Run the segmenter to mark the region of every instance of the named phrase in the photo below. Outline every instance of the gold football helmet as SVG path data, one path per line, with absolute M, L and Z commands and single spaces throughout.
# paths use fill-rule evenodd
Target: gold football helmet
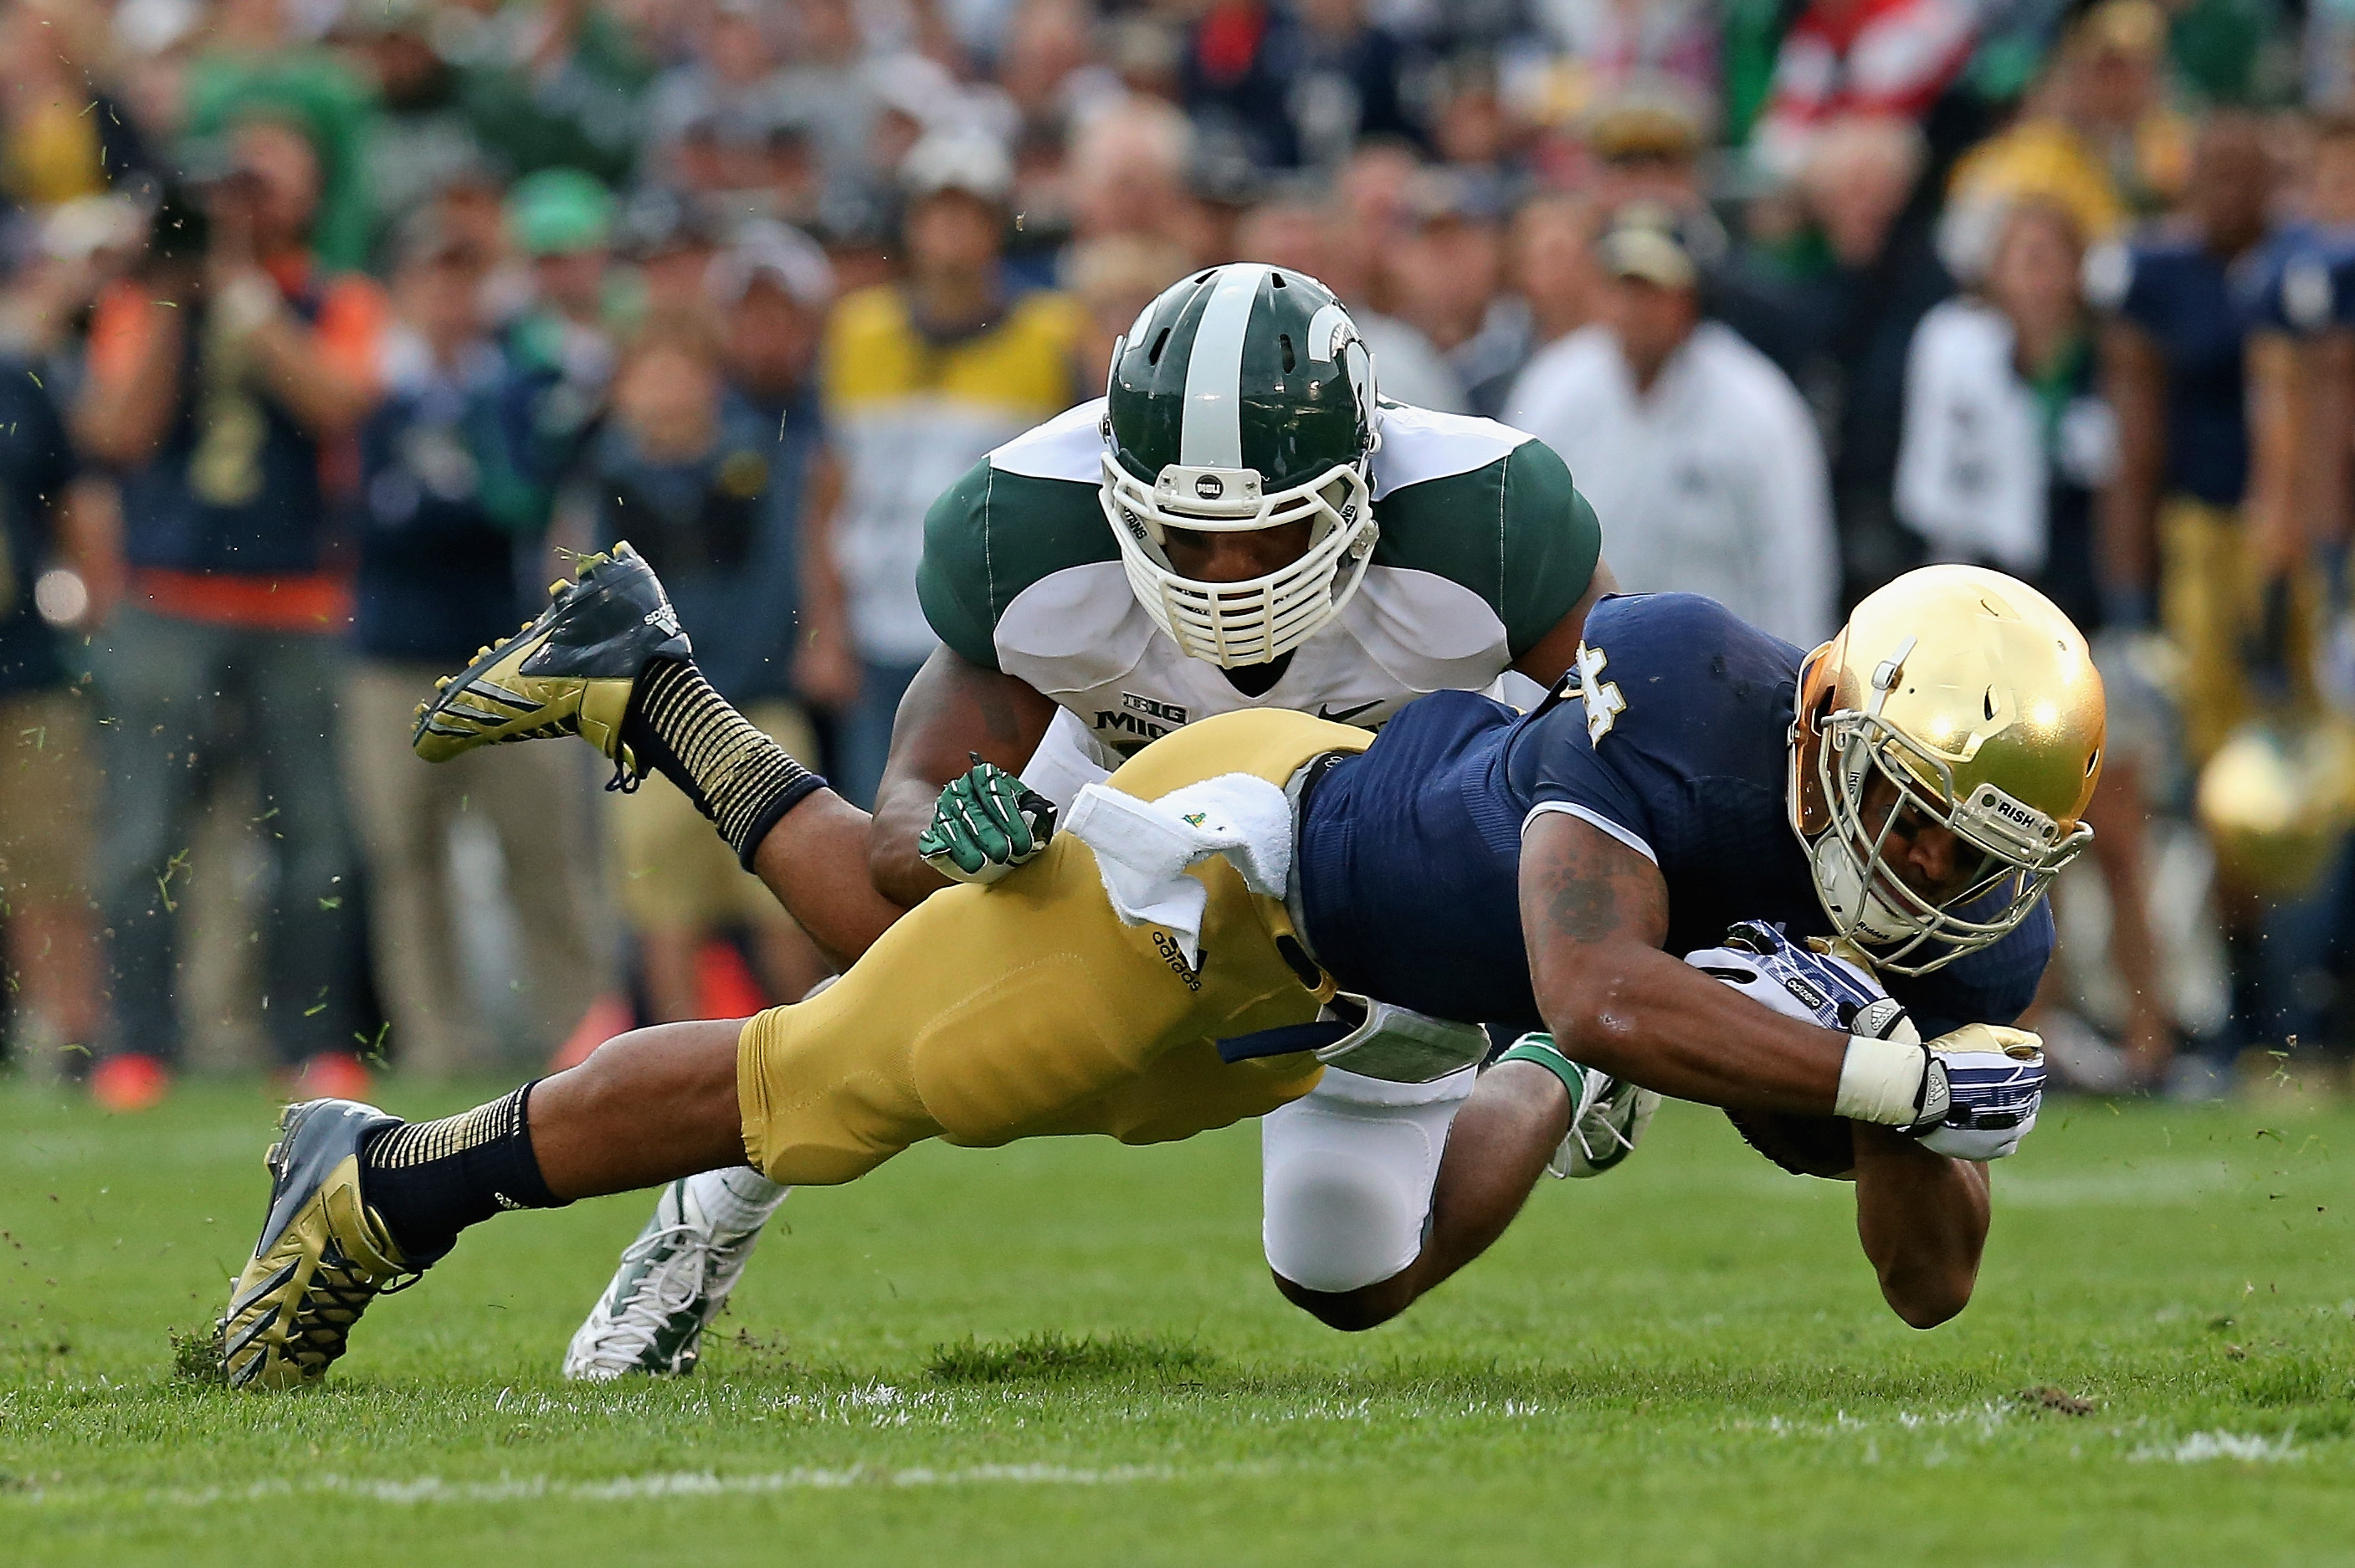
M 2224 874 L 2237 885 L 2274 897 L 2290 898 L 2311 895 L 2331 866 L 2355 815 L 2355 735 L 2344 720 L 2292 708 L 2256 718 L 2239 727 L 2204 767 L 2198 781 L 2196 809 Z
M 1841 937 L 1867 947 L 1875 968 L 1910 975 L 1925 973 L 1997 941 L 2025 917 L 2056 875 L 2093 838 L 2082 817 L 2098 778 L 2105 736 L 2105 694 L 2084 639 L 2062 611 L 2027 585 L 1991 570 L 1948 564 L 1906 573 L 1859 604 L 1843 630 L 1802 663 L 1791 741 L 1788 801 L 1793 826 L 1806 847 L 1818 895 Z M 1970 863 L 1935 901 L 1906 885 L 1885 856 L 1892 832 L 1907 836 L 1927 824 L 1949 829 Z M 1894 788 L 1886 813 L 1867 814 L 1866 796 L 1876 775 Z

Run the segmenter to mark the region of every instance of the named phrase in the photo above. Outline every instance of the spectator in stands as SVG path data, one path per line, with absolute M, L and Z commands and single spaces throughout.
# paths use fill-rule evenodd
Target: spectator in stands
M 1494 185 L 1468 171 L 1454 167 L 1423 170 L 1409 190 L 1413 224 L 1387 258 L 1398 313 L 1436 346 L 1462 387 L 1469 411 L 1494 417 L 1531 347 L 1529 313 L 1524 302 L 1504 291 L 1504 231 Z
M 1453 413 L 1468 413 L 1471 408 L 1454 367 L 1418 327 L 1373 308 L 1368 291 L 1369 270 L 1355 249 L 1355 231 L 1345 217 L 1300 195 L 1281 195 L 1261 202 L 1236 228 L 1236 256 L 1302 271 L 1326 283 L 1350 307 L 1352 317 L 1374 356 L 1383 394 L 1411 405 Z
M 1092 396 L 1107 384 L 1114 345 L 1152 300 L 1191 270 L 1188 257 L 1172 245 L 1135 235 L 1115 235 L 1074 248 L 1067 268 L 1071 291 L 1085 310 L 1092 327 L 1078 372 L 1079 387 Z
M 1533 350 L 1556 342 L 1596 318 L 1604 280 L 1592 254 L 1597 229 L 1597 206 L 1584 196 L 1540 195 L 1523 203 L 1513 217 L 1508 241 L 1508 270 L 1529 312 Z
M 1968 153 L 1954 169 L 1941 239 L 1942 255 L 1960 277 L 1976 276 L 2009 202 L 2030 196 L 2065 204 L 2092 242 L 2117 237 L 2131 218 L 2165 209 L 2182 190 L 2189 156 L 2189 129 L 2165 102 L 2166 17 L 2150 0 L 2103 0 L 2072 24 L 2017 122 Z
M 432 39 L 436 10 L 423 0 L 378 0 L 345 8 L 338 30 L 358 69 L 375 89 L 378 109 L 364 146 L 363 173 L 377 220 L 372 240 L 387 235 L 404 216 L 435 197 L 454 181 L 481 175 L 489 165 L 489 155 L 459 99 L 460 74 L 442 56 Z
M 1812 0 L 1792 23 L 1781 41 L 1769 97 L 1753 132 L 1753 154 L 1765 168 L 1784 175 L 1796 175 L 1810 160 L 1809 140 L 1819 129 L 1849 116 L 1889 117 L 1919 122 L 1968 61 L 1974 41 L 1975 7 L 1966 0 Z
M 1895 520 L 1891 501 L 1900 439 L 1906 358 L 1915 328 L 1925 312 L 1954 291 L 1934 251 L 1930 205 L 1920 196 L 1924 145 L 1920 132 L 1908 122 L 1884 119 L 1836 122 L 1817 131 L 1801 191 L 1826 260 L 1792 286 L 1790 317 L 1799 367 L 1795 377 L 1814 407 L 1832 460 L 1832 486 L 1843 557 L 1843 603 L 1850 603 L 1920 561 L 1920 542 Z
M 1536 0 L 1530 7 L 1546 37 L 1579 65 L 1590 93 L 1602 98 L 1635 86 L 1666 82 L 1698 103 L 1714 102 L 1720 91 L 1720 24 L 1713 6 L 1703 0 Z
M 403 1070 L 435 1078 L 547 1058 L 602 983 L 597 889 L 580 855 L 586 781 L 568 759 L 536 760 L 529 747 L 469 755 L 445 768 L 421 766 L 409 750 L 410 714 L 436 675 L 464 665 L 478 647 L 513 632 L 543 577 L 546 501 L 514 450 L 518 383 L 481 318 L 480 294 L 488 258 L 431 206 L 417 209 L 395 237 L 394 319 L 382 338 L 378 375 L 387 395 L 361 431 L 361 498 L 352 666 L 343 692 L 345 775 L 370 876 L 370 931 L 378 992 L 390 1027 L 389 1050 Z M 523 959 L 514 986 L 524 1014 L 496 1019 L 511 1033 L 495 1039 L 483 1009 L 465 994 L 456 889 L 452 882 L 453 829 L 472 815 L 496 833 Z
M 904 164 L 906 281 L 845 296 L 829 327 L 825 355 L 826 424 L 842 474 L 838 506 L 813 505 L 805 514 L 805 601 L 813 645 L 805 663 L 805 690 L 843 709 L 833 775 L 837 789 L 864 805 L 880 778 L 900 695 L 936 643 L 914 592 L 925 514 L 932 500 L 988 450 L 1081 398 L 1076 372 L 1088 323 L 1075 301 L 1051 291 L 1013 294 L 999 259 L 1011 163 L 996 143 L 964 132 L 941 132 L 917 145 Z
M 184 87 L 185 132 L 198 169 L 234 162 L 234 153 L 220 143 L 236 141 L 239 126 L 261 115 L 300 126 L 310 145 L 317 192 L 307 245 L 323 265 L 336 269 L 357 269 L 368 260 L 375 217 L 365 162 L 373 113 L 368 86 L 343 58 L 296 37 L 287 0 L 221 0 L 202 35 L 205 46 L 188 62 Z
M 1990 566 L 2036 584 L 2090 634 L 2101 623 L 2093 542 L 2093 497 L 2114 471 L 2116 450 L 2115 418 L 2098 396 L 2090 325 L 2078 289 L 2083 245 L 2073 214 L 2054 203 L 2023 200 L 2009 207 L 1988 260 L 1984 296 L 1950 299 L 1924 314 L 1910 346 L 1895 501 L 1900 520 L 1926 542 L 1933 558 Z
M 796 524 L 816 442 L 814 406 L 795 394 L 779 418 L 729 385 L 719 347 L 702 317 L 652 317 L 632 338 L 614 379 L 613 420 L 599 435 L 591 457 L 600 509 L 600 545 L 627 538 L 661 575 L 707 678 L 731 702 L 807 766 L 817 763 L 815 736 L 793 685 L 799 622 Z M 656 775 L 612 800 L 613 857 L 622 906 L 638 938 L 648 1003 L 657 1022 L 703 1016 L 698 957 L 707 940 L 731 930 L 747 932 L 773 998 L 796 1000 L 828 971 L 815 950 L 675 786 Z M 749 332 L 756 341 L 736 346 L 739 364 L 768 376 L 807 367 L 826 285 L 819 273 L 815 311 L 794 292 L 812 289 L 811 260 L 734 252 L 714 267 L 730 332 Z
M 173 879 L 183 872 L 190 817 L 222 768 L 248 758 L 258 773 L 275 872 L 265 942 L 271 1039 L 282 1067 L 304 1070 L 308 1093 L 357 1092 L 366 1076 L 351 1051 L 358 1020 L 349 955 L 355 887 L 336 747 L 336 636 L 350 613 L 347 586 L 334 571 L 326 542 L 333 467 L 378 397 L 375 355 L 386 306 L 373 283 L 318 267 L 306 245 L 320 191 L 319 164 L 304 133 L 282 121 L 260 120 L 239 129 L 229 171 L 206 191 L 200 211 L 165 207 L 145 269 L 101 299 L 75 427 L 85 450 L 117 474 L 131 593 L 94 650 L 110 711 L 98 897 L 112 942 L 116 1038 L 92 1085 L 104 1097 L 151 1098 L 178 1053 Z
M 1412 58 L 1397 37 L 1366 18 L 1363 0 L 1297 0 L 1290 6 L 1262 0 L 1215 0 L 1192 26 L 1182 74 L 1182 101 L 1204 136 L 1221 146 L 1231 146 L 1259 168 L 1335 167 L 1346 159 L 1359 137 L 1399 137 L 1420 144 L 1426 135 L 1404 89 Z
M 632 31 L 598 0 L 525 0 L 498 9 L 481 20 L 461 87 L 462 97 L 478 136 L 517 175 L 551 168 L 581 168 L 606 180 L 621 180 L 636 163 L 645 120 L 643 98 L 653 67 Z
M 73 199 L 111 191 L 129 173 L 149 169 L 152 154 L 133 119 L 123 111 L 113 94 L 94 82 L 90 64 L 101 58 L 107 40 L 96 29 L 99 19 L 59 0 L 22 0 L 0 16 L 0 195 L 18 207 L 40 210 Z
M 524 386 L 520 460 L 538 491 L 556 500 L 603 407 L 616 353 L 614 341 L 623 307 L 610 268 L 614 210 L 612 196 L 599 181 L 580 170 L 547 168 L 515 183 L 506 208 L 507 235 L 529 262 L 529 306 L 506 327 L 503 345 L 512 373 Z
M 1598 249 L 1607 275 L 1600 320 L 1538 354 L 1511 392 L 1503 418 L 1551 444 L 1576 474 L 1609 539 L 1613 570 L 1626 591 L 1689 590 L 1715 597 L 1744 619 L 1804 647 L 1828 637 L 1837 623 L 1838 560 L 1822 450 L 1804 403 L 1786 376 L 1730 329 L 1700 317 L 1699 270 L 1663 209 L 1636 207 L 1620 215 Z
M 1594 167 L 1590 190 L 1598 213 L 1608 214 L 1639 202 L 1668 207 L 1701 273 L 1703 307 L 1708 314 L 1727 323 L 1795 377 L 1801 374 L 1805 350 L 1789 290 L 1766 274 L 1728 237 L 1710 201 L 1701 159 L 1707 145 L 1705 119 L 1691 102 L 1674 93 L 1642 85 L 1598 102 L 1584 124 L 1584 141 Z
M 1089 122 L 1073 153 L 1069 174 L 1075 243 L 1123 234 L 1152 237 L 1185 248 L 1199 265 L 1219 260 L 1205 250 L 1205 224 L 1185 179 L 1193 153 L 1192 132 L 1185 117 L 1166 104 L 1147 101 L 1127 103 Z

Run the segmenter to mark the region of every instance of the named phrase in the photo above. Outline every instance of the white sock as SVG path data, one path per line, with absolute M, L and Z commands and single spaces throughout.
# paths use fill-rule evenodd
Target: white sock
M 773 1182 L 749 1166 L 701 1173 L 689 1179 L 689 1191 L 716 1230 L 741 1234 L 759 1230 L 780 1207 L 792 1188 Z

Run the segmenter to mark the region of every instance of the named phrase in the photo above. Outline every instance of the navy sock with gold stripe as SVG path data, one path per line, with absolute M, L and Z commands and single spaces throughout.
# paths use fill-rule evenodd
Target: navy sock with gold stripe
M 527 1085 L 500 1098 L 453 1117 L 388 1128 L 371 1137 L 360 1151 L 362 1196 L 389 1227 L 412 1266 L 424 1266 L 447 1253 L 461 1230 L 506 1209 L 565 1207 L 547 1187 L 533 1152 L 528 1123 L 528 1099 L 533 1085 Z

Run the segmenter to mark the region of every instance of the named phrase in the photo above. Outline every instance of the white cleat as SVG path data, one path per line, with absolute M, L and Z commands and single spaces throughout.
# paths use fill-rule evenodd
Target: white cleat
M 619 1270 L 569 1345 L 562 1370 L 568 1380 L 609 1381 L 632 1373 L 682 1375 L 691 1372 L 699 1358 L 700 1340 L 741 1277 L 773 1203 L 752 1214 L 733 1204 L 742 1220 L 731 1226 L 715 1223 L 703 1188 L 729 1173 L 714 1172 L 674 1181 L 664 1189 L 649 1224 L 622 1255 Z
M 1593 1068 L 1581 1065 L 1586 1086 L 1578 1115 L 1547 1168 L 1551 1174 L 1563 1178 L 1591 1178 L 1610 1171 L 1636 1150 L 1663 1097 Z

